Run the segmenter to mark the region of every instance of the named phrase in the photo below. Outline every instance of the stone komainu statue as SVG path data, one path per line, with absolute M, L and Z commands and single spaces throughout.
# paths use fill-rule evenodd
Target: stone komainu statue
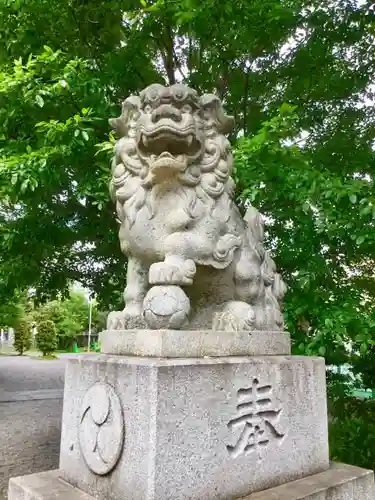
M 124 297 L 126 306 L 122 312 L 112 312 L 108 319 L 108 328 L 171 328 L 237 330 L 278 330 L 283 328 L 281 306 L 286 287 L 276 269 L 275 264 L 263 246 L 263 223 L 261 215 L 254 207 L 249 207 L 243 220 L 233 200 L 234 182 L 231 176 L 233 162 L 230 144 L 226 136 L 233 128 L 233 118 L 226 115 L 218 98 L 211 94 L 199 95 L 192 89 L 180 84 L 167 87 L 154 83 L 139 94 L 124 100 L 121 117 L 109 121 L 119 136 L 115 150 L 110 188 L 120 223 L 119 237 L 122 251 L 128 256 L 127 281 Z

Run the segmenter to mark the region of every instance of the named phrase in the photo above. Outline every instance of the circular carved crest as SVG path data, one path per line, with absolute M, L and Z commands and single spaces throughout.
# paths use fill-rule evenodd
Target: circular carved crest
M 124 428 L 125 428 L 121 404 L 118 396 L 110 385 L 103 383 L 95 383 L 86 393 L 83 399 L 80 413 L 79 436 L 79 441 L 82 454 L 87 465 L 93 472 L 99 475 L 104 475 L 109 473 L 116 465 L 120 457 L 122 451 L 124 440 Z

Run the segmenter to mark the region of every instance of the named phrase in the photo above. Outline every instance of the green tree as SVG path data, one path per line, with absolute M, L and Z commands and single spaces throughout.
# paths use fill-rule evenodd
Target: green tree
M 26 351 L 27 351 L 31 348 L 32 342 L 31 325 L 27 319 L 23 318 L 19 320 L 14 332 L 14 347 L 17 352 L 21 355 Z
M 57 325 L 60 342 L 61 347 L 66 348 L 72 347 L 73 343 L 77 341 L 78 335 L 84 334 L 88 327 L 89 315 L 89 309 L 86 297 L 81 293 L 71 291 L 69 297 L 62 301 L 61 300 L 62 320 Z
M 57 346 L 57 334 L 55 325 L 51 320 L 47 320 L 40 322 L 37 326 L 36 343 L 38 348 L 43 354 L 45 356 L 52 354 L 56 350 Z
M 93 308 L 92 315 L 92 328 L 95 333 L 99 333 L 104 330 L 106 329 L 106 324 L 108 313 L 110 311 L 100 310 L 99 310 L 97 306 Z
M 48 301 L 36 308 L 33 314 L 33 318 L 38 322 L 48 320 L 53 321 L 57 329 L 58 341 L 58 345 L 60 349 L 69 349 L 76 342 L 79 335 L 83 335 L 88 331 L 89 321 L 89 305 L 86 296 L 82 293 L 78 291 L 70 290 L 69 296 L 62 299 Z M 99 330 L 103 329 L 105 325 L 106 313 L 99 310 L 95 299 L 92 305 L 92 330 L 95 334 Z
M 278 265 L 290 288 L 285 302 L 288 326 L 295 339 L 296 352 L 325 354 L 329 362 L 345 362 L 348 342 L 363 354 L 371 343 L 374 329 L 374 291 L 371 264 L 374 260 L 374 152 L 372 147 L 374 120 L 372 78 L 375 68 L 373 14 L 365 3 L 337 0 L 327 2 L 292 0 L 287 2 L 210 0 L 154 1 L 65 2 L 58 0 L 49 9 L 45 0 L 8 2 L 0 8 L 2 46 L 0 60 L 0 200 L 0 257 L 0 296 L 9 296 L 16 287 L 34 286 L 42 299 L 62 290 L 67 295 L 70 281 L 79 280 L 98 293 L 99 301 L 113 306 L 124 285 L 124 258 L 120 253 L 113 207 L 107 196 L 108 164 L 113 139 L 108 133 L 107 117 L 117 115 L 122 98 L 154 81 L 183 81 L 202 91 L 216 91 L 236 118 L 237 128 L 232 138 L 236 153 L 238 195 L 242 203 L 252 200 L 270 220 L 267 236 Z

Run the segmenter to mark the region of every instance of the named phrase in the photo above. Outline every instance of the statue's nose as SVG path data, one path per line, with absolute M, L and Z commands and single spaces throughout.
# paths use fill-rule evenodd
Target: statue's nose
M 170 104 L 172 100 L 173 96 L 173 95 L 170 88 L 168 87 L 166 87 L 162 89 L 160 93 L 160 100 L 162 104 Z
M 182 120 L 182 116 L 180 111 L 176 108 L 175 107 L 168 104 L 164 104 L 152 111 L 151 118 L 152 122 L 156 122 L 160 120 L 160 119 L 167 118 L 171 119 L 176 122 L 180 122 Z

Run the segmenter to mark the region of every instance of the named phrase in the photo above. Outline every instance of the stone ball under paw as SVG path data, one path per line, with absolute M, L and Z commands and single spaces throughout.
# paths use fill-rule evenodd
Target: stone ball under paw
M 170 286 L 155 286 L 150 289 L 145 297 L 143 306 L 144 312 L 144 317 L 150 329 L 179 329 L 186 323 L 188 315 L 190 311 L 190 303 L 189 299 L 183 290 L 178 286 L 168 285 Z

